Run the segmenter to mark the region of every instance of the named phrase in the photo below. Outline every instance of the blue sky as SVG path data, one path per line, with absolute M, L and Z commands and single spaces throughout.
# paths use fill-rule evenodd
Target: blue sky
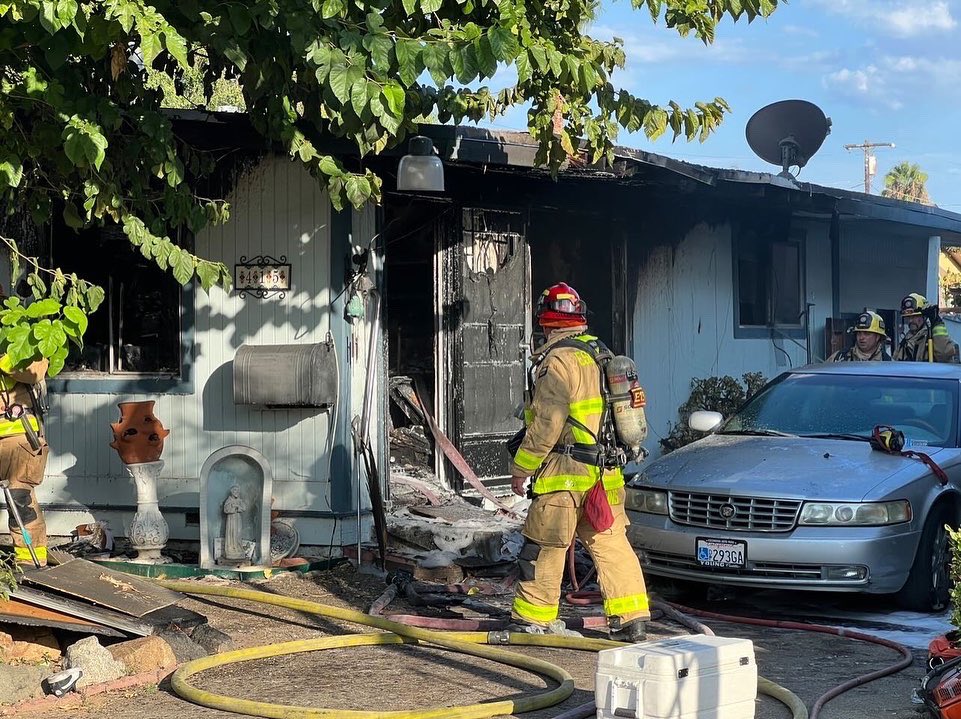
M 778 171 L 755 156 L 744 139 L 744 126 L 755 110 L 777 100 L 797 98 L 817 103 L 833 121 L 833 129 L 821 149 L 802 171 L 799 179 L 847 189 L 863 190 L 863 153 L 844 150 L 843 144 L 892 141 L 897 147 L 876 149 L 878 171 L 873 184 L 875 194 L 883 187 L 883 175 L 898 161 L 916 162 L 929 174 L 928 189 L 936 205 L 961 213 L 961 147 L 952 139 L 957 121 L 954 111 L 961 86 L 961 0 L 797 0 L 781 7 L 767 20 L 723 22 L 712 47 L 651 23 L 648 12 L 631 10 L 629 0 L 604 0 L 604 10 L 589 34 L 600 39 L 623 38 L 628 61 L 613 83 L 661 105 L 672 99 L 684 104 L 721 95 L 733 107 L 720 130 L 703 143 L 665 138 L 650 143 L 642 133 L 619 135 L 619 143 L 698 163 L 749 170 Z M 497 127 L 524 128 L 525 112 L 519 109 L 493 123 Z M 494 85 L 511 81 L 499 73 Z

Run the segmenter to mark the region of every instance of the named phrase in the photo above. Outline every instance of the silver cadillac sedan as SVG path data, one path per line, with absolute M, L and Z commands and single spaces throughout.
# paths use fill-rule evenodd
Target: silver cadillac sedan
M 710 435 L 650 463 L 628 483 L 629 536 L 648 574 L 718 584 L 779 588 L 895 594 L 903 607 L 923 611 L 941 610 L 948 604 L 950 553 L 945 523 L 956 527 L 961 516 L 961 450 L 959 446 L 959 398 L 961 366 L 946 364 L 874 362 L 825 364 L 794 369 L 775 378 L 725 422 L 717 413 L 695 412 L 688 422 Z M 946 484 L 919 458 L 881 452 L 869 442 L 874 426 L 891 425 L 905 434 L 905 449 L 928 455 L 948 476 Z

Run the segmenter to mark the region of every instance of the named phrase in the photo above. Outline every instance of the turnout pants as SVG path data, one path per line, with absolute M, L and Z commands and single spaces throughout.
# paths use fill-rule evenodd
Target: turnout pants
M 47 539 L 45 522 L 35 494 L 35 488 L 40 485 L 43 479 L 49 448 L 46 444 L 37 452 L 32 448 L 24 435 L 20 434 L 0 438 L 0 480 L 9 481 L 10 493 L 25 527 L 29 533 L 40 563 L 45 565 L 47 554 Z M 8 524 L 17 560 L 28 563 L 32 562 L 20 529 L 8 507 Z
M 512 618 L 544 626 L 557 618 L 561 588 L 568 548 L 576 535 L 588 550 L 595 563 L 602 595 L 605 615 L 611 620 L 616 617 L 624 624 L 635 619 L 650 620 L 649 601 L 639 561 L 626 536 L 628 522 L 624 507 L 625 489 L 616 490 L 617 503 L 612 505 L 614 524 L 604 532 L 596 532 L 583 512 L 584 492 L 559 491 L 534 496 L 522 533 L 527 540 L 519 556 L 520 580 L 516 588 L 512 611 Z

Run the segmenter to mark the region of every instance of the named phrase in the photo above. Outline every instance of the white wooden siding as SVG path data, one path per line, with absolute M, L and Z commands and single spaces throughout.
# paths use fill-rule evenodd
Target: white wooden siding
M 928 232 L 915 228 L 912 234 L 897 232 L 894 226 L 888 225 L 881 233 L 879 224 L 871 223 L 859 224 L 847 223 L 842 225 L 840 248 L 840 312 L 845 313 L 859 313 L 865 308 L 897 310 L 903 297 L 911 292 L 926 293 L 928 285 L 928 255 L 929 251 Z
M 808 356 L 802 339 L 798 345 L 788 339 L 734 339 L 734 297 L 731 231 L 728 225 L 709 226 L 701 223 L 676 246 L 661 245 L 651 249 L 647 259 L 630 268 L 629 276 L 636 276 L 638 290 L 633 312 L 633 357 L 637 365 L 639 378 L 647 393 L 650 434 L 646 445 L 655 457 L 661 452 L 658 440 L 669 435 L 671 423 L 677 423 L 677 409 L 689 397 L 691 379 L 727 375 L 740 378 L 743 373 L 758 371 L 770 378 L 792 366 L 804 365 Z M 815 304 L 812 327 L 822 327 L 831 310 L 830 253 L 826 227 L 807 226 L 806 277 L 807 300 Z
M 241 344 L 300 344 L 326 341 L 330 327 L 330 205 L 323 190 L 298 164 L 279 157 L 268 158 L 242 177 L 229 195 L 233 215 L 226 226 L 206 229 L 195 238 L 197 255 L 224 262 L 231 270 L 241 256 L 284 255 L 292 266 L 292 289 L 285 298 L 240 298 L 237 291 L 212 290 L 209 296 L 197 288 L 193 341 L 195 394 L 152 396 L 148 395 L 70 394 L 52 395 L 49 433 L 52 450 L 47 477 L 40 491 L 40 502 L 83 506 L 93 504 L 134 505 L 135 492 L 115 451 L 107 446 L 111 439 L 109 423 L 118 419 L 118 401 L 154 399 L 157 415 L 171 432 L 163 453 L 165 464 L 159 488 L 161 506 L 197 507 L 200 466 L 211 453 L 227 445 L 243 443 L 265 454 L 273 470 L 275 507 L 279 509 L 321 511 L 330 510 L 330 480 L 328 469 L 329 414 L 314 410 L 259 410 L 232 403 L 232 359 Z M 304 543 L 326 544 L 330 539 L 329 523 L 309 518 L 297 522 Z M 197 539 L 198 528 L 183 526 L 183 517 L 170 517 L 172 537 Z M 54 532 L 61 533 L 86 518 L 68 515 L 62 518 L 48 517 Z M 339 360 L 349 362 L 344 347 L 337 347 Z M 121 520 L 126 527 L 131 519 L 128 513 Z M 113 520 L 114 531 L 126 534 Z M 110 513 L 94 511 L 96 519 Z

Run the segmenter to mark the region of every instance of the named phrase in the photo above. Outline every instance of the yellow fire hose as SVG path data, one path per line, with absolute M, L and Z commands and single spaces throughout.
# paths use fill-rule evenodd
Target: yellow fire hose
M 164 587 L 187 594 L 217 596 L 274 605 L 298 611 L 382 629 L 383 633 L 355 634 L 288 642 L 226 652 L 186 663 L 173 674 L 171 684 L 174 692 L 183 698 L 198 705 L 247 715 L 280 719 L 326 718 L 347 719 L 481 719 L 527 712 L 556 705 L 569 697 L 574 689 L 573 679 L 564 669 L 548 662 L 487 645 L 496 633 L 476 632 L 440 632 L 409 626 L 358 611 L 252 590 L 207 586 L 181 581 L 157 581 Z M 559 683 L 557 687 L 515 699 L 468 705 L 436 707 L 409 711 L 367 711 L 321 708 L 269 703 L 220 695 L 200 689 L 187 681 L 194 675 L 209 669 L 251 660 L 328 649 L 370 645 L 415 644 L 422 642 L 537 673 L 550 678 Z M 593 651 L 623 646 L 619 641 L 518 633 L 509 633 L 509 644 Z M 790 691 L 759 676 L 759 691 L 788 706 L 794 719 L 807 719 L 808 713 L 800 699 Z

